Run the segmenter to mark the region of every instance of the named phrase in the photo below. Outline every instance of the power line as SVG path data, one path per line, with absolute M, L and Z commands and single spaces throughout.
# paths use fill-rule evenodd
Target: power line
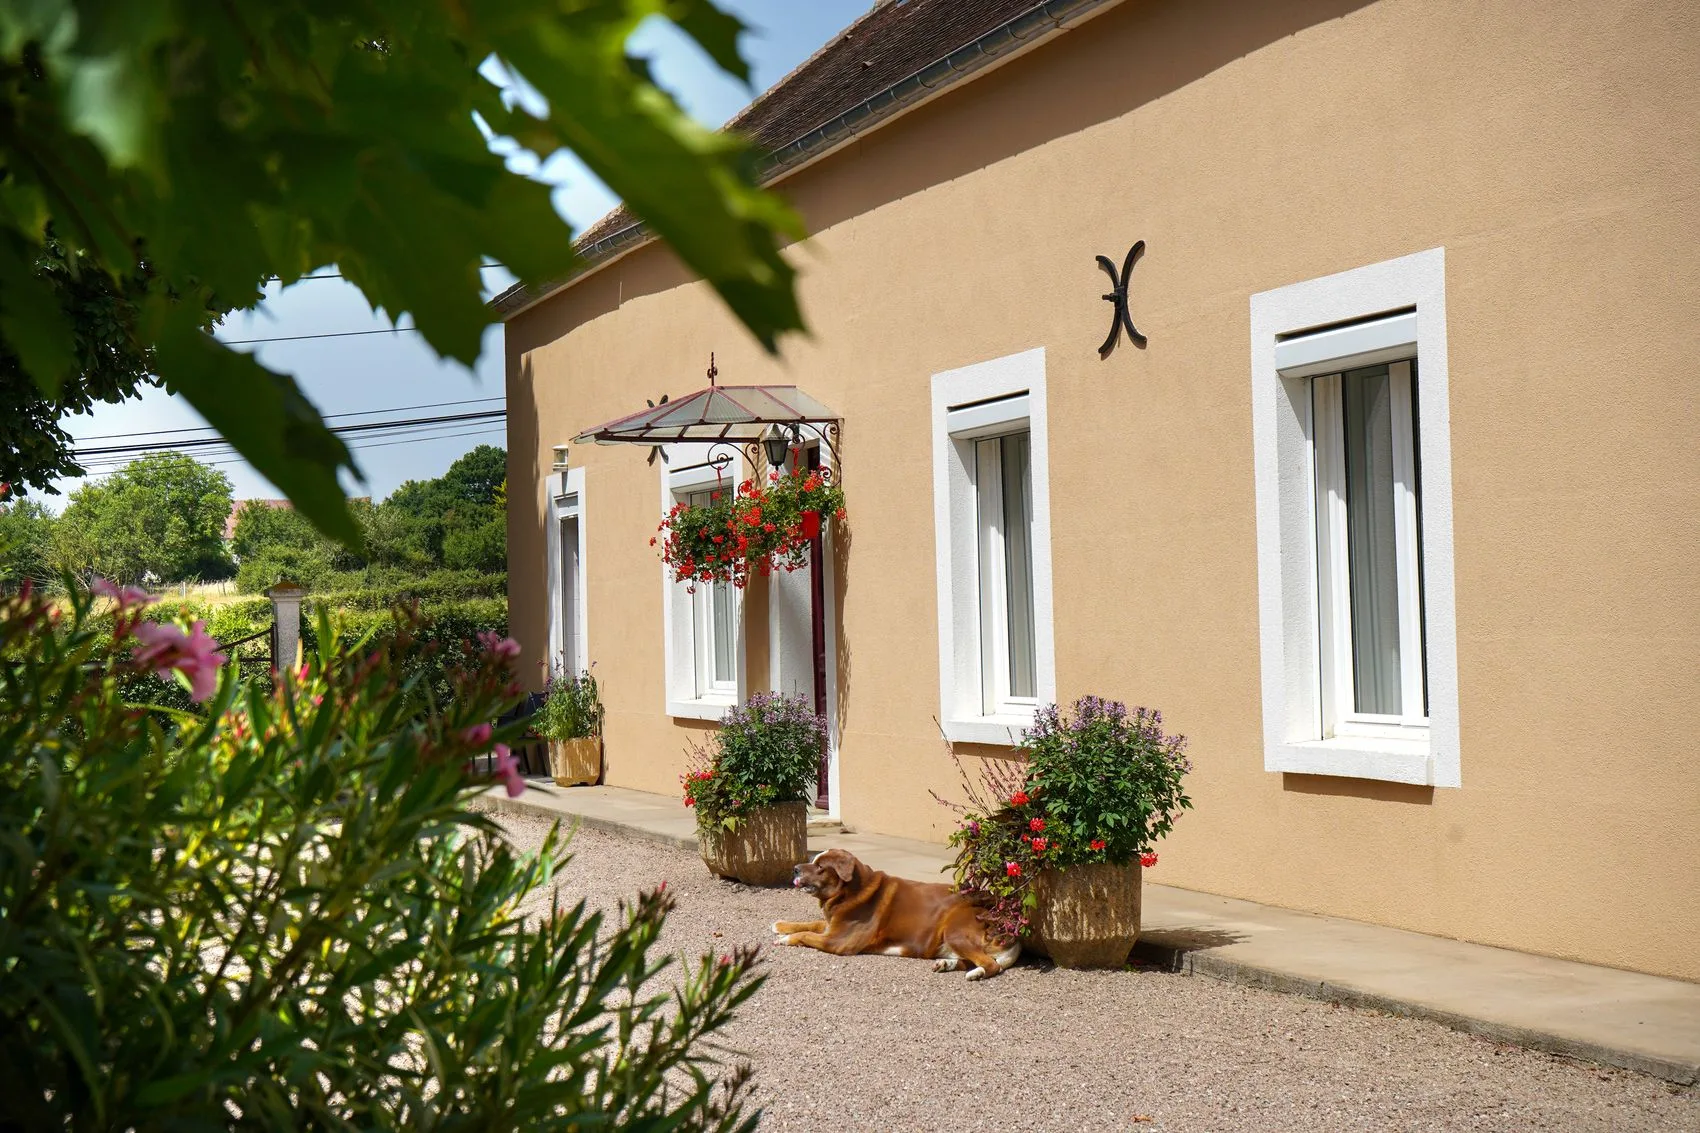
M 383 328 L 363 330 L 266 337 L 237 340 L 225 339 L 216 339 L 222 346 L 336 338 L 385 334 L 396 334 L 417 331 L 418 327 L 410 325 L 405 327 Z
M 318 279 L 343 279 L 348 277 L 338 271 L 333 273 L 315 273 L 296 277 L 295 282 Z M 499 263 L 488 263 L 479 265 L 479 270 L 506 269 L 506 265 Z M 266 278 L 266 282 L 280 282 L 283 277 L 274 275 Z
M 352 442 L 348 447 L 357 452 L 403 444 L 429 443 L 440 440 L 474 436 L 492 436 L 505 433 L 505 428 L 485 428 L 442 434 L 407 438 L 400 440 L 388 440 L 369 443 Z M 244 464 L 248 462 L 239 456 L 200 461 L 204 464 L 213 467 Z M 115 470 L 115 468 L 102 471 L 103 475 Z
M 458 421 L 485 420 L 506 417 L 506 408 L 498 410 L 410 419 L 401 421 L 382 421 L 331 427 L 329 431 L 338 435 L 414 425 L 427 425 Z M 178 442 L 111 446 L 74 452 L 76 458 L 105 456 L 158 451 L 172 451 L 230 444 L 226 440 L 217 437 L 188 439 Z
M 381 413 L 400 412 L 439 407 L 481 404 L 497 401 L 506 401 L 504 396 L 491 398 L 467 399 L 434 403 L 427 403 L 363 411 L 353 411 L 323 415 L 323 419 L 328 420 L 362 416 L 369 416 Z M 111 440 L 134 437 L 163 436 L 171 434 L 214 431 L 212 425 L 174 429 L 151 430 L 120 434 L 94 435 L 75 439 L 79 441 Z

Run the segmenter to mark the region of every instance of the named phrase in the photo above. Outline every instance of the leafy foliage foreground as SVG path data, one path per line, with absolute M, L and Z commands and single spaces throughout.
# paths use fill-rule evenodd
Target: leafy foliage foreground
M 520 904 L 567 862 L 557 831 L 534 858 L 518 856 L 472 799 L 489 781 L 476 770 L 478 756 L 507 737 L 489 723 L 515 700 L 510 643 L 490 640 L 457 676 L 454 698 L 420 714 L 402 663 L 418 636 L 405 618 L 385 646 L 348 642 L 327 623 L 302 671 L 244 683 L 227 667 L 201 714 L 133 706 L 120 691 L 146 668 L 128 617 L 115 632 L 90 628 L 95 600 L 77 594 L 59 611 L 31 591 L 0 601 L 0 1080 L 9 1084 L 0 1129 L 165 1129 L 169 1128 L 486 1129 L 532 1128 L 748 1129 L 745 1070 L 727 1064 L 713 1034 L 760 983 L 748 951 L 677 967 L 653 953 L 672 898 L 661 889 L 637 896 L 611 924 L 582 904 L 526 918 Z

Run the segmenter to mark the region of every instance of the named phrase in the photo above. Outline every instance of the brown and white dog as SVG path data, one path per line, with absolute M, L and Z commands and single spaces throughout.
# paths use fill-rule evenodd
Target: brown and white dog
M 830 849 L 795 867 L 793 885 L 817 897 L 826 919 L 806 922 L 775 922 L 776 944 L 810 947 L 837 955 L 876 954 L 933 959 L 936 972 L 950 972 L 971 965 L 967 978 L 974 981 L 997 974 L 1014 963 L 1020 953 L 1019 942 L 1001 946 L 989 941 L 975 906 L 948 885 L 912 882 L 873 869 L 844 849 Z

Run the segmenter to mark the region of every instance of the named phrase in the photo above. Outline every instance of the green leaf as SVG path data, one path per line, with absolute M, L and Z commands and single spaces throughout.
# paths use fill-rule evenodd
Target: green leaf
M 45 393 L 53 395 L 73 363 L 73 345 L 71 331 L 49 285 L 33 272 L 31 249 L 14 233 L 0 231 L 0 331 L 30 376 Z

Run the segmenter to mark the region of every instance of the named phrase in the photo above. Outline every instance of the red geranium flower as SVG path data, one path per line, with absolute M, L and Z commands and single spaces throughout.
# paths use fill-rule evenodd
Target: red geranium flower
M 1011 796 L 1011 804 L 1015 806 L 1023 806 L 1028 804 L 1030 800 L 1028 794 L 1024 791 L 1018 791 Z
M 1022 873 L 1022 867 L 1017 863 L 1009 860 L 1006 864 L 1006 874 L 1011 877 L 1019 877 Z
M 1142 853 L 1140 859 L 1142 867 L 1150 867 L 1156 865 L 1159 856 L 1155 853 Z
M 1040 833 L 1044 831 L 1046 825 L 1044 820 L 1040 818 L 1034 818 L 1030 820 L 1029 829 L 1035 833 Z
M 1031 843 L 1032 849 L 1037 853 L 1043 853 L 1048 845 L 1048 839 L 1042 838 L 1032 838 Z
M 1107 843 L 1102 839 L 1094 839 L 1089 844 L 1091 850 L 1102 852 L 1106 847 Z

